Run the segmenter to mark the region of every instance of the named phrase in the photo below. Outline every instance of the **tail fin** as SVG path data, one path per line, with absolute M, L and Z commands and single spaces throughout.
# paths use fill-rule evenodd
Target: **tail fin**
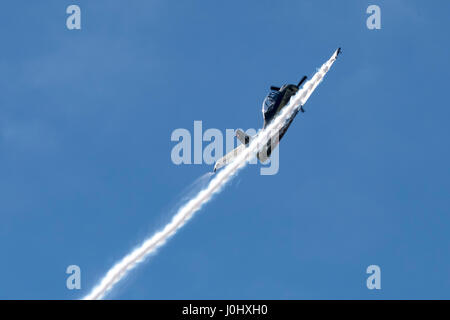
M 239 140 L 242 144 L 247 146 L 250 142 L 251 137 L 242 131 L 243 130 L 237 129 L 236 131 L 236 135 Z

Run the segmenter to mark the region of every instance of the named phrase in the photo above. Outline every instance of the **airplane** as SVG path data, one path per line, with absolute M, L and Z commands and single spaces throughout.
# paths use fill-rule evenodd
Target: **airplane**
M 263 102 L 262 109 L 264 123 L 263 124 L 263 129 L 267 127 L 271 122 L 288 103 L 292 97 L 297 93 L 300 87 L 308 77 L 304 75 L 297 85 L 291 84 L 286 84 L 281 87 L 271 86 L 269 94 L 266 97 Z M 228 164 L 244 150 L 256 136 L 251 137 L 239 129 L 236 131 L 236 135 L 242 144 L 216 161 L 213 171 L 214 172 Z M 265 146 L 257 153 L 257 159 L 264 163 L 270 156 L 272 151 L 277 145 L 288 129 L 299 111 L 305 112 L 302 104 L 299 109 L 298 107 L 289 118 L 285 122 L 278 133 L 278 138 L 273 143 L 270 139 Z M 336 52 L 336 58 L 341 52 L 341 48 L 338 48 Z

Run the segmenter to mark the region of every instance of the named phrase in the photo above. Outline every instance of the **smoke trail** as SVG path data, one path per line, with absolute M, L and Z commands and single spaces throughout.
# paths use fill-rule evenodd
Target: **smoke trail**
M 305 104 L 309 97 L 321 81 L 336 59 L 339 52 L 337 50 L 332 56 L 298 92 L 282 110 L 278 116 L 274 119 L 266 129 L 262 130 L 249 146 L 211 180 L 208 185 L 178 210 L 170 222 L 161 230 L 157 232 L 117 263 L 109 270 L 100 282 L 88 295 L 84 297 L 85 300 L 96 299 L 102 299 L 108 291 L 130 271 L 146 258 L 149 254 L 153 253 L 160 247 L 180 228 L 206 203 L 211 199 L 214 194 L 218 193 L 227 182 L 256 155 L 260 148 L 272 138 L 276 136 L 286 120 L 296 109 Z

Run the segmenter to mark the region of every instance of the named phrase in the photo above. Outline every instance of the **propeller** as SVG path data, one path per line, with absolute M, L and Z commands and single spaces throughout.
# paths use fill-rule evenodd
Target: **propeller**
M 297 86 L 299 88 L 307 78 L 307 76 L 303 76 L 303 77 L 300 81 Z

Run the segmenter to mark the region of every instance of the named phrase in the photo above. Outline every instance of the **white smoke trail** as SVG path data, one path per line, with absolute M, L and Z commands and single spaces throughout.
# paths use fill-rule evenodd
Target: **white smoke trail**
M 162 230 L 157 232 L 117 263 L 109 270 L 100 282 L 88 295 L 84 297 L 85 300 L 98 299 L 102 299 L 108 291 L 130 271 L 146 258 L 149 254 L 153 253 L 160 247 L 200 209 L 202 205 L 208 202 L 214 194 L 219 192 L 226 182 L 228 182 L 240 169 L 244 167 L 251 158 L 255 156 L 261 146 L 265 144 L 272 138 L 276 136 L 286 120 L 296 109 L 305 104 L 311 94 L 322 80 L 336 59 L 338 54 L 337 50 L 332 56 L 298 92 L 282 110 L 266 129 L 262 130 L 243 152 L 236 157 L 232 162 L 223 169 L 210 181 L 208 185 L 178 210 L 172 219 Z

